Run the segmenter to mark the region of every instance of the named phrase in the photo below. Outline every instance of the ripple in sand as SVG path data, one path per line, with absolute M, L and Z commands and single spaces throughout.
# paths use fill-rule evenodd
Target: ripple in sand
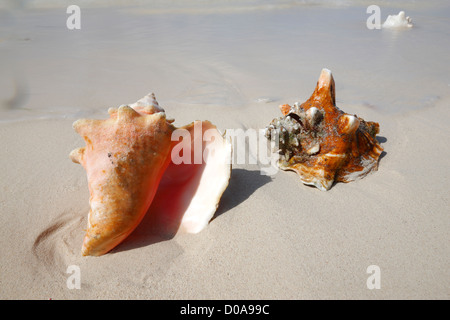
M 37 236 L 33 244 L 32 250 L 34 255 L 39 262 L 42 270 L 43 271 L 52 275 L 62 275 L 66 276 L 67 267 L 80 259 L 80 254 L 81 242 L 82 237 L 80 231 L 82 231 L 86 223 L 85 218 L 77 214 L 71 213 L 63 213 Z

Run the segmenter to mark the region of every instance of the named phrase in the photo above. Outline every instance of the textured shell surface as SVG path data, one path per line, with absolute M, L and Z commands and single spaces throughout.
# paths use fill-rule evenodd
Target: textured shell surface
M 195 164 L 177 165 L 173 163 L 172 152 L 175 147 L 183 142 L 172 140 L 173 134 L 177 129 L 166 117 L 164 109 L 160 107 L 153 94 L 149 94 L 135 103 L 108 109 L 109 118 L 104 120 L 81 119 L 74 122 L 73 127 L 85 140 L 86 146 L 72 151 L 69 156 L 73 162 L 81 164 L 86 171 L 90 196 L 90 211 L 88 217 L 88 224 L 82 247 L 82 254 L 96 256 L 105 254 L 122 242 L 140 223 L 146 215 L 151 215 L 153 220 L 157 222 L 156 228 L 174 233 L 181 229 L 194 234 L 205 228 L 216 210 L 221 197 L 228 184 L 231 173 L 231 145 L 223 137 L 214 125 L 207 121 L 196 121 L 181 128 L 189 133 L 196 128 L 201 128 L 195 135 L 201 138 L 205 130 L 213 131 L 217 138 L 214 144 L 216 158 L 205 159 Z M 212 143 L 200 141 L 200 151 L 211 147 Z
M 280 142 L 276 151 L 280 155 L 278 166 L 283 170 L 291 170 L 296 172 L 304 184 L 312 185 L 323 191 L 329 190 L 335 182 L 349 182 L 363 177 L 377 169 L 379 157 L 383 149 L 375 138 L 379 131 L 379 124 L 374 122 L 367 122 L 358 116 L 345 113 L 336 106 L 334 79 L 330 70 L 324 68 L 321 73 L 314 92 L 308 100 L 301 104 L 295 103 L 292 107 L 287 104 L 279 106 L 283 116 L 272 120 L 266 130 L 266 138 Z

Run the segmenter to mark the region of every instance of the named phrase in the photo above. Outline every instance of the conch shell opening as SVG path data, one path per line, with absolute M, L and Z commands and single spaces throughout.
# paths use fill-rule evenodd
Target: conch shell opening
M 86 170 L 90 195 L 90 209 L 87 229 L 82 248 L 82 254 L 98 256 L 106 253 L 123 241 L 139 224 L 146 214 L 162 214 L 168 217 L 168 223 L 177 217 L 180 229 L 192 233 L 200 232 L 208 223 L 215 213 L 221 197 L 227 186 L 231 175 L 231 143 L 227 141 L 214 125 L 207 121 L 196 121 L 179 129 L 172 125 L 173 120 L 167 119 L 163 108 L 160 107 L 152 93 L 134 103 L 107 110 L 111 118 L 104 120 L 78 120 L 73 124 L 74 130 L 84 138 L 86 146 L 72 151 L 69 156 L 73 162 L 81 164 Z M 194 155 L 197 161 L 193 163 L 187 161 L 175 164 L 174 160 L 179 162 L 174 151 L 177 147 L 183 151 L 183 160 L 186 155 Z M 180 130 L 195 138 L 190 141 L 186 135 L 181 141 L 173 139 L 173 134 Z M 203 142 L 206 134 L 215 138 Z M 198 151 L 202 152 L 199 158 L 197 155 Z M 181 143 L 185 148 L 179 148 Z M 191 148 L 194 143 L 196 148 Z
M 285 104 L 280 106 L 283 117 L 275 118 L 266 129 L 266 138 L 279 141 L 279 145 L 276 150 L 281 155 L 277 165 L 283 170 L 291 170 L 297 172 L 303 184 L 312 185 L 323 191 L 329 190 L 335 181 L 347 182 L 362 178 L 372 171 L 377 170 L 379 158 L 383 149 L 375 138 L 379 131 L 379 124 L 374 122 L 367 122 L 355 115 L 346 114 L 335 105 L 335 83 L 331 71 L 324 68 L 321 73 L 314 92 L 308 100 L 302 104 L 296 103 L 292 106 Z

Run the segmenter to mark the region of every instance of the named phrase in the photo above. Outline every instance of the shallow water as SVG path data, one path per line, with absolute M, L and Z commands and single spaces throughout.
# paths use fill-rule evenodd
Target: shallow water
M 334 1 L 329 6 L 320 1 L 277 2 L 269 1 L 204 1 L 208 6 L 177 1 L 170 7 L 156 0 L 145 6 L 137 2 L 132 6 L 101 7 L 103 1 L 86 1 L 86 7 L 81 6 L 81 30 L 67 30 L 65 7 L 54 8 L 53 2 L 23 1 L 0 12 L 0 121 L 47 117 L 65 117 L 74 118 L 105 115 L 108 107 L 132 102 L 153 91 L 162 105 L 240 108 L 257 103 L 291 103 L 307 99 L 314 89 L 320 70 L 325 67 L 333 71 L 336 82 L 337 104 L 350 104 L 392 114 L 425 108 L 450 95 L 450 18 L 450 4 L 437 1 L 419 5 L 415 1 L 389 2 L 381 7 L 382 22 L 390 14 L 397 14 L 400 6 L 413 20 L 414 28 L 402 30 L 369 30 L 366 26 L 368 2 Z M 53 8 L 36 8 L 37 3 Z M 101 8 L 93 8 L 92 2 Z

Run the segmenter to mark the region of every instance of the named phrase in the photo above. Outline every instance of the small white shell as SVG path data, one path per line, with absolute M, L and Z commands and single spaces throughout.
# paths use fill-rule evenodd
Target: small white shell
M 413 27 L 412 20 L 409 16 L 407 18 L 404 11 L 400 11 L 398 15 L 389 15 L 384 23 L 383 22 L 382 28 L 402 28 L 406 27 L 408 28 Z

